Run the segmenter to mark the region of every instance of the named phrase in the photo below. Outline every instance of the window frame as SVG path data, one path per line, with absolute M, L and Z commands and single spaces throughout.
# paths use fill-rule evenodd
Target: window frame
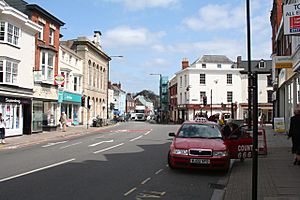
M 6 84 L 17 85 L 18 83 L 19 66 L 19 62 L 14 61 L 9 59 L 0 59 L 0 63 L 2 63 L 0 69 L 0 74 L 2 75 L 0 81 L 2 78 L 2 82 L 1 80 L 0 84 Z M 8 63 L 10 67 L 9 73 L 8 70 Z M 9 74 L 9 78 L 8 76 Z
M 54 42 L 55 30 L 53 28 L 49 28 L 49 44 L 54 46 Z
M 41 50 L 40 55 L 40 69 L 42 72 L 43 80 L 52 82 L 54 80 L 55 62 L 56 56 L 54 52 L 43 50 Z M 53 56 L 52 59 L 52 65 L 49 65 L 49 55 Z M 49 73 L 51 68 L 52 74 L 50 78 Z M 42 56 L 44 55 L 45 57 Z
M 2 43 L 6 43 L 14 46 L 19 47 L 19 42 L 21 35 L 21 28 L 20 28 L 9 22 L 5 21 L 0 21 L 0 31 L 1 32 L 3 36 L 3 41 L 1 38 L 0 42 Z M 4 30 L 1 31 L 1 27 L 4 27 Z M 3 23 L 4 25 L 5 26 L 1 26 Z
M 228 103 L 232 103 L 233 101 L 233 92 L 231 91 L 227 91 L 227 101 Z
M 233 83 L 233 75 L 231 74 L 227 74 L 227 82 L 226 80 L 227 85 L 232 85 Z
M 200 85 L 205 85 L 206 83 L 206 74 L 200 74 L 199 76 L 200 80 L 199 81 Z M 201 78 L 201 76 L 202 76 L 202 77 Z

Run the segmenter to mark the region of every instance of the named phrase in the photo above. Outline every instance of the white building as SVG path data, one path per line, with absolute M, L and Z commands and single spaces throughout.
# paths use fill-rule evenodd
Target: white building
M 198 112 L 207 112 L 208 116 L 218 113 L 223 113 L 230 112 L 231 104 L 241 102 L 242 98 L 241 87 L 242 83 L 240 73 L 241 69 L 236 68 L 235 63 L 225 56 L 219 55 L 204 55 L 203 57 L 198 59 L 190 66 L 187 60 L 183 60 L 182 65 L 182 69 L 176 73 L 177 81 L 177 97 L 179 120 L 192 120 Z M 207 100 L 206 105 L 203 105 L 205 96 Z M 235 106 L 234 112 L 236 116 L 238 111 Z
M 33 79 L 33 71 L 35 63 L 35 34 L 42 29 L 40 26 L 30 20 L 26 15 L 11 7 L 4 1 L 0 0 L 0 113 L 2 113 L 7 125 L 6 136 L 10 136 L 26 134 L 30 134 L 32 130 L 32 125 L 31 121 L 32 117 L 31 106 L 32 108 L 33 86 L 34 86 Z
M 87 109 L 85 107 L 81 107 L 82 90 L 83 72 L 83 63 L 82 59 L 76 52 L 65 46 L 61 44 L 59 50 L 59 74 L 64 77 L 64 83 L 62 87 L 60 87 L 60 92 L 62 96 L 60 100 L 61 106 L 61 111 L 64 111 L 66 113 L 67 119 L 69 125 L 73 124 L 74 125 L 82 124 L 83 114 L 83 109 Z

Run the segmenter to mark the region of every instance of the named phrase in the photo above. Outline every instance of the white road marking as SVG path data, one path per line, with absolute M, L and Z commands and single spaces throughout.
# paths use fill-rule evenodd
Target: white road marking
M 5 178 L 0 180 L 0 182 L 2 182 L 13 179 L 23 176 L 33 173 L 47 169 L 61 165 L 65 164 L 69 162 L 71 162 L 75 160 L 75 158 L 70 159 L 65 161 L 60 162 L 50 165 L 40 168 L 27 172 L 13 176 Z
M 49 143 L 46 145 L 42 146 L 43 148 L 53 146 L 58 144 L 62 144 L 67 142 L 69 141 L 60 141 L 62 142 Z
M 89 147 L 93 147 L 99 145 L 103 143 L 110 143 L 114 141 L 115 140 L 109 140 L 107 141 L 103 141 L 93 144 L 89 145 Z
M 83 143 L 81 142 L 76 142 L 78 143 L 74 143 L 66 146 L 60 147 L 60 149 L 64 149 L 69 147 L 77 145 Z
M 139 136 L 130 140 L 131 142 L 139 139 L 143 137 L 143 135 L 142 135 L 140 136 Z
M 136 190 L 138 189 L 136 188 L 137 187 L 133 188 L 123 195 L 126 196 L 127 196 Z
M 161 169 L 156 172 L 155 173 L 156 175 L 163 171 L 163 169 Z
M 144 134 L 145 136 L 149 134 L 152 130 L 151 128 L 151 130 L 147 132 Z
M 149 178 L 148 178 L 141 182 L 142 185 L 146 184 L 147 182 L 151 180 L 150 176 Z
M 104 152 L 111 149 L 124 145 L 124 143 L 120 143 L 120 144 L 106 148 L 95 152 L 93 153 L 95 154 L 99 153 Z

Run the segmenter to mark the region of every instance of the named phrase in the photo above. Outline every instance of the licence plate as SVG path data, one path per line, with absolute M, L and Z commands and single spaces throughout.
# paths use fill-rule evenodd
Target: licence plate
M 190 163 L 199 164 L 210 164 L 210 160 L 208 159 L 190 159 Z

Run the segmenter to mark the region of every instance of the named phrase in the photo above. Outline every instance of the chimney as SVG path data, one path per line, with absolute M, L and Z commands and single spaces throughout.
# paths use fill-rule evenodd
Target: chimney
M 121 89 L 121 83 L 119 81 L 118 88 Z
M 242 58 L 243 57 L 239 56 L 237 58 L 237 68 L 241 68 L 242 66 Z
M 183 58 L 182 63 L 182 70 L 189 67 L 189 62 L 187 58 Z
M 94 38 L 93 42 L 99 47 L 101 48 L 101 42 L 100 39 L 102 38 L 100 38 L 102 34 L 101 33 L 100 31 L 94 31 Z

